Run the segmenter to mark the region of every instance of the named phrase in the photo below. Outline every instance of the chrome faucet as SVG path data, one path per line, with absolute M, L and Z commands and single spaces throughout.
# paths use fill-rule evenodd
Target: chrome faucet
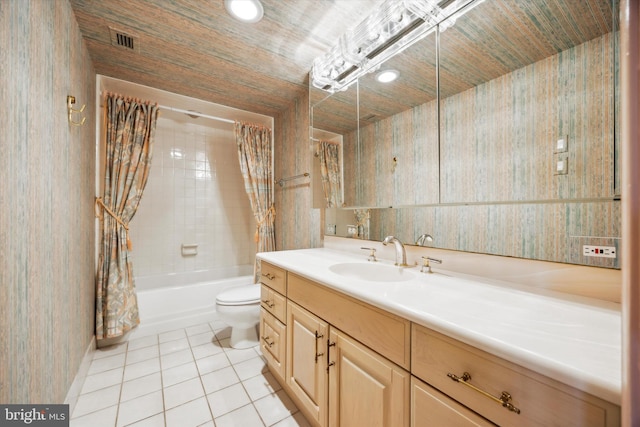
M 396 255 L 396 260 L 395 265 L 402 267 L 409 266 L 406 262 L 406 252 L 404 246 L 401 241 L 393 236 L 387 236 L 382 242 L 385 246 L 390 243 L 394 243 Z
M 433 237 L 431 235 L 427 234 L 421 234 L 423 235 L 419 236 L 415 244 L 419 246 L 424 246 L 426 242 L 431 242 L 433 241 Z

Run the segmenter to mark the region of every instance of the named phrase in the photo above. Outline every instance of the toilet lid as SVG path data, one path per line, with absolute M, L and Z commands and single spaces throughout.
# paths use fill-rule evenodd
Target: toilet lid
M 252 285 L 246 285 L 232 288 L 224 291 L 219 294 L 216 299 L 216 303 L 222 305 L 246 305 L 260 302 L 260 286 L 254 284 Z

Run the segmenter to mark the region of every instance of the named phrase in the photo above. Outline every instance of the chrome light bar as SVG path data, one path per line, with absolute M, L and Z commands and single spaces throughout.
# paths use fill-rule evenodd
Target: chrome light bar
M 316 87 L 333 93 L 347 88 L 362 75 L 375 70 L 385 61 L 435 30 L 439 24 L 442 31 L 455 23 L 455 19 L 472 7 L 484 0 L 391 0 L 386 0 L 381 6 L 358 25 L 341 36 L 338 43 L 326 54 L 315 59 L 311 71 L 312 84 Z

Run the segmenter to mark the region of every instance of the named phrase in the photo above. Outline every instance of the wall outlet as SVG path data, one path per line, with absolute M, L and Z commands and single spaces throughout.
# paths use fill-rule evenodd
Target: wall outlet
M 594 257 L 617 258 L 617 253 L 616 248 L 611 246 L 601 246 L 587 245 L 583 245 L 583 255 L 586 256 Z

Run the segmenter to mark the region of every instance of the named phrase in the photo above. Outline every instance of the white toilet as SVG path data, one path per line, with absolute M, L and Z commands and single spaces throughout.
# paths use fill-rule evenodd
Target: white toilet
M 254 346 L 259 343 L 258 334 L 258 328 L 260 312 L 260 285 L 256 284 L 251 284 L 232 288 L 224 291 L 219 294 L 216 299 L 216 308 L 221 320 L 227 323 L 231 328 L 230 346 L 234 348 L 242 349 Z

